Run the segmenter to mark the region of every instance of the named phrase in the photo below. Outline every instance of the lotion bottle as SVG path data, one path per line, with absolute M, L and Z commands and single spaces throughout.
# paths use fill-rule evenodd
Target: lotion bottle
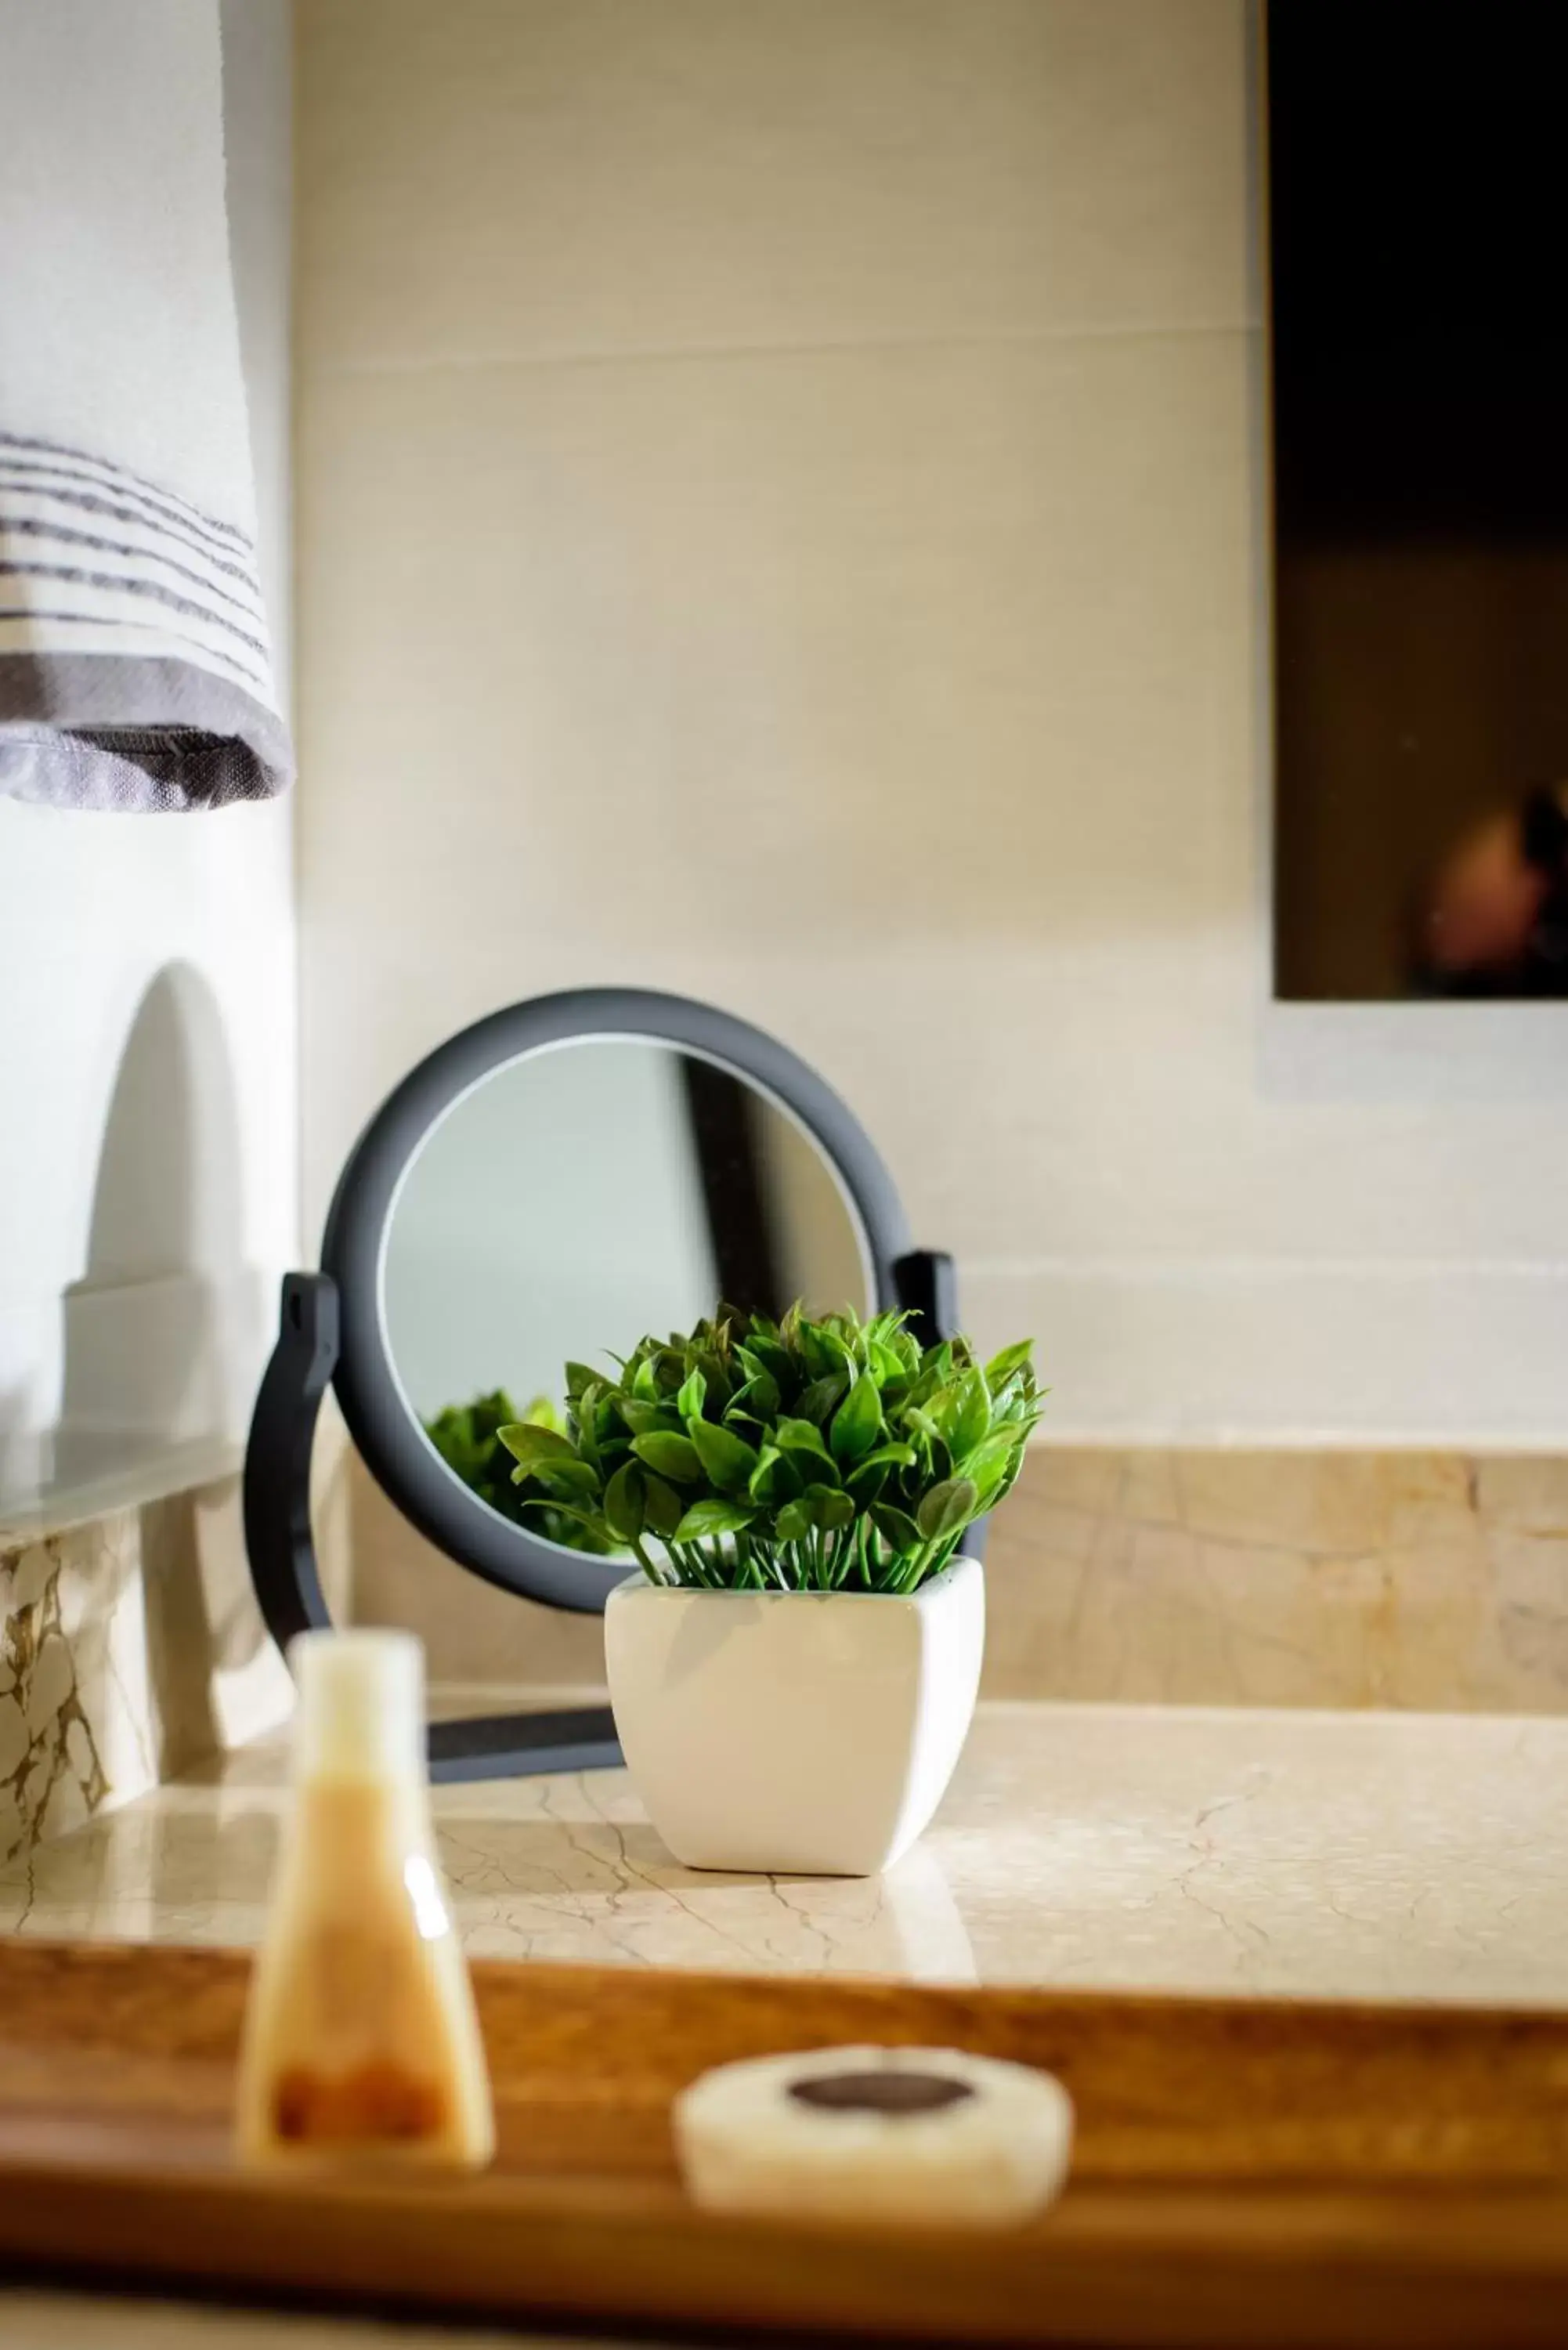
M 289 1649 L 298 1689 L 291 1809 L 285 1824 L 266 1932 L 253 1976 L 240 2065 L 236 2137 L 241 2158 L 254 2165 L 358 2158 L 477 2168 L 493 2153 L 493 2104 L 472 1989 L 438 1867 L 425 1762 L 423 1651 L 415 1637 L 393 1631 L 306 1632 Z

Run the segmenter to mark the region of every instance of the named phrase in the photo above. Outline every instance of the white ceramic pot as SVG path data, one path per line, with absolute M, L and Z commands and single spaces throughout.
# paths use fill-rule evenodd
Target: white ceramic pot
M 912 1596 L 659 1589 L 639 1575 L 612 1591 L 605 1615 L 607 1676 L 617 1726 L 632 1779 L 656 1828 L 677 1859 L 693 1868 L 778 1874 L 870 1876 L 893 1863 L 924 1830 L 944 1793 L 971 1723 L 985 1636 L 983 1573 L 979 1562 L 961 1558 Z

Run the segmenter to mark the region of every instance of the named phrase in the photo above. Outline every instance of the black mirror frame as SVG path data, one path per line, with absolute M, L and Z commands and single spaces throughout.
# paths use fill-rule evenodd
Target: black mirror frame
M 805 1128 L 826 1157 L 859 1223 L 877 1307 L 908 1307 L 930 1336 L 950 1336 L 957 1324 L 950 1259 L 909 1249 L 906 1215 L 888 1170 L 846 1104 L 792 1051 L 748 1023 L 697 1001 L 649 991 L 589 988 L 529 1000 L 484 1017 L 435 1049 L 401 1081 L 367 1126 L 348 1159 L 328 1213 L 318 1274 L 291 1274 L 284 1279 L 279 1338 L 258 1396 L 244 1466 L 244 1520 L 253 1577 L 267 1627 L 281 1646 L 300 1631 L 330 1624 L 310 1534 L 309 1459 L 318 1406 L 330 1381 L 358 1452 L 394 1506 L 449 1558 L 498 1587 L 564 1610 L 599 1613 L 628 1565 L 570 1554 L 503 1518 L 463 1484 L 415 1430 L 386 1347 L 381 1299 L 387 1229 L 402 1179 L 425 1138 L 459 1098 L 492 1074 L 540 1049 L 578 1038 L 647 1038 L 710 1060 L 773 1098 Z M 614 1763 L 620 1759 L 607 1711 L 596 1710 L 432 1725 L 431 1775 L 454 1779 Z

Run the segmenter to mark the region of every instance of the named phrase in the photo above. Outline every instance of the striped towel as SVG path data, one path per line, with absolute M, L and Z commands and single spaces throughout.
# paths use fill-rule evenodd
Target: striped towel
M 6 121 L 0 153 L 0 794 L 70 807 L 179 810 L 274 795 L 291 780 L 290 741 L 277 705 L 254 546 L 254 497 L 224 210 L 217 0 L 0 0 Z

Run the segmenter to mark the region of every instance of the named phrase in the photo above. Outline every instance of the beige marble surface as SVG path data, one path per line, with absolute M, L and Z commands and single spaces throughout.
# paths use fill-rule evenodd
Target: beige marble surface
M 443 1858 L 469 1951 L 501 1958 L 1202 1991 L 1568 2002 L 1568 1722 L 1540 1719 L 992 1704 L 983 1708 L 953 1786 L 930 1833 L 904 1862 L 877 1881 L 774 1879 L 689 1873 L 670 1859 L 619 1772 L 444 1788 L 435 1795 Z M 149 1938 L 245 1945 L 258 1936 L 285 1790 L 282 1751 L 267 1743 L 139 1800 L 0 1868 L 0 1929 L 31 1934 Z

